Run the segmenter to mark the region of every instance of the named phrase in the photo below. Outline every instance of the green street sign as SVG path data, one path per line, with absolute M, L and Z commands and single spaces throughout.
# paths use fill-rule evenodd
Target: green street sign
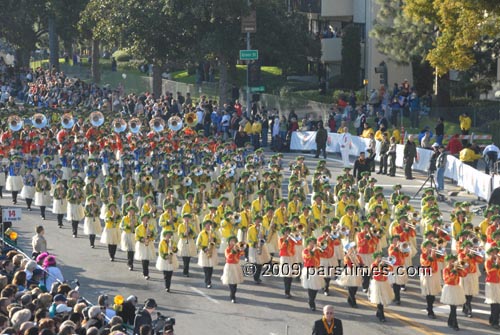
M 250 87 L 250 92 L 254 93 L 259 92 L 264 92 L 265 90 L 265 86 L 259 86 L 255 87 Z
M 240 50 L 240 60 L 258 60 L 258 50 Z

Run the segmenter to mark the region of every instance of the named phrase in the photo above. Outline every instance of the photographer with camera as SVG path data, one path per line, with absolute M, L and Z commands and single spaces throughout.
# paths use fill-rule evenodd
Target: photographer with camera
M 156 302 L 154 299 L 150 298 L 145 301 L 143 309 L 137 312 L 137 313 L 134 320 L 134 335 L 139 335 L 140 333 L 140 329 L 142 325 L 150 325 L 152 328 L 153 322 L 151 314 L 156 310 L 157 306 Z

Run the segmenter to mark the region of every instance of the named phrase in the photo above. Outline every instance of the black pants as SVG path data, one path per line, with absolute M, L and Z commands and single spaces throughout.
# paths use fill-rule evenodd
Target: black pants
M 150 261 L 148 260 L 142 260 L 141 263 L 142 263 L 143 275 L 144 277 L 149 276 L 149 265 Z
M 284 282 L 285 294 L 288 295 L 290 294 L 293 278 L 294 277 L 284 277 Z
M 44 220 L 45 218 L 46 206 L 40 206 L 41 214 L 41 216 Z
M 485 161 L 485 173 L 489 175 L 490 171 L 494 171 L 495 164 L 496 160 L 497 162 L 498 156 L 497 152 L 493 151 L 490 151 L 486 153 L 484 157 Z
M 57 214 L 57 218 L 58 226 L 61 227 L 63 226 L 63 222 L 64 214 Z
M 466 314 L 471 314 L 472 312 L 472 306 L 471 304 L 473 296 L 471 295 L 466 295 L 466 302 L 463 306 L 463 312 Z
M 329 291 L 329 286 L 331 279 L 332 278 L 324 278 L 324 284 L 325 282 L 324 290 L 327 294 Z
M 95 234 L 90 234 L 89 236 L 90 246 L 94 247 L 95 246 L 95 242 L 96 236 Z
M 457 306 L 455 305 L 450 305 L 450 311 L 448 321 L 448 326 L 453 326 L 451 327 L 458 326 L 457 315 Z
M 316 307 L 315 301 L 316 297 L 318 291 L 316 290 L 308 289 L 308 299 L 309 307 L 315 309 Z
M 463 130 L 462 128 L 461 133 L 463 135 L 469 135 L 469 130 Z M 467 139 L 463 139 L 462 141 L 462 145 L 464 146 L 471 140 Z
M 12 198 L 13 204 L 17 204 L 17 199 L 18 191 L 12 191 Z
M 27 207 L 30 211 L 31 210 L 31 206 L 33 199 L 26 198 L 28 199 L 24 199 L 26 200 Z
M 229 284 L 230 294 L 230 298 L 231 300 L 235 300 L 236 296 L 237 286 L 236 284 Z
M 163 275 L 166 289 L 170 289 L 172 276 L 173 275 L 173 271 L 163 271 Z
M 491 304 L 490 307 L 491 311 L 489 319 L 489 324 L 492 325 L 497 325 L 499 324 L 500 314 L 500 304 Z
M 396 155 L 395 153 L 393 154 L 389 154 L 389 164 L 388 162 L 389 168 L 389 175 L 394 176 L 396 173 Z
M 191 257 L 182 257 L 183 263 L 183 275 L 187 276 L 188 274 L 189 276 L 189 269 Z
M 382 304 L 378 304 L 377 306 L 377 310 L 376 315 L 380 320 L 385 319 L 384 310 L 384 306 Z
M 213 267 L 203 267 L 205 280 L 205 284 L 207 285 L 211 285 L 211 281 L 213 272 Z
M 412 178 L 412 166 L 414 161 L 414 157 L 409 157 L 405 159 L 405 177 L 408 178 Z
M 434 315 L 433 308 L 433 304 L 435 300 L 435 296 L 431 295 L 427 295 L 426 297 L 427 309 L 428 315 Z
M 323 154 L 325 159 L 327 158 L 326 147 L 326 143 L 320 144 L 317 143 L 316 146 L 317 146 L 316 153 L 315 157 L 319 157 L 321 151 L 323 151 Z
M 108 244 L 108 252 L 110 257 L 113 262 L 114 260 L 114 259 L 117 249 L 117 245 L 113 244 Z
M 370 282 L 370 275 L 368 274 L 363 273 L 362 280 L 362 286 L 363 290 L 367 290 L 369 288 Z
M 388 155 L 386 154 L 382 154 L 384 155 L 380 155 L 380 162 L 379 173 L 387 174 L 388 160 Z
M 72 233 L 75 237 L 77 236 L 78 228 L 79 221 L 73 220 L 72 221 Z
M 401 285 L 395 284 L 393 284 L 393 290 L 395 297 L 395 299 L 393 299 L 397 302 L 400 302 L 400 297 Z
M 253 277 L 254 279 L 254 281 L 259 282 L 260 280 L 260 278 L 263 266 L 262 264 L 255 264 L 256 270 Z
M 355 295 L 356 295 L 358 288 L 359 287 L 348 287 L 348 303 L 352 306 L 356 306 L 357 304 Z

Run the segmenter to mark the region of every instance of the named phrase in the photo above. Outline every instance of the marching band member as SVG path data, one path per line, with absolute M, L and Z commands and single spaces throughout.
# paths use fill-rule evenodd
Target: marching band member
M 100 211 L 99 207 L 96 203 L 96 195 L 89 195 L 87 198 L 87 203 L 84 210 L 85 214 L 84 225 L 84 234 L 88 235 L 90 243 L 91 248 L 95 248 L 95 241 L 96 235 L 101 234 L 102 230 L 101 224 L 99 218 L 99 211 Z
M 323 252 L 317 244 L 317 239 L 313 237 L 309 237 L 306 241 L 307 246 L 303 249 L 302 255 L 304 266 L 301 277 L 301 281 L 303 288 L 307 289 L 308 293 L 308 301 L 311 312 L 316 310 L 316 305 L 315 301 L 318 290 L 323 286 L 322 277 L 320 273 L 320 258 Z
M 344 262 L 345 266 L 344 270 L 341 275 L 337 280 L 337 283 L 341 286 L 347 287 L 348 291 L 348 297 L 347 301 L 350 306 L 357 309 L 356 295 L 358 288 L 362 286 L 362 276 L 360 275 L 361 271 L 364 267 L 363 261 L 361 257 L 357 254 L 356 249 L 356 244 L 353 242 L 349 242 L 345 247 L 345 251 Z
M 298 193 L 293 193 L 291 202 L 290 200 L 287 207 L 287 211 L 291 217 L 291 215 L 300 215 L 301 210 L 302 206 L 302 202 L 300 199 L 300 194 Z
M 67 201 L 67 218 L 72 224 L 72 234 L 75 239 L 77 235 L 78 226 L 79 222 L 85 218 L 85 214 L 84 209 L 82 205 L 84 198 L 84 194 L 81 188 L 80 183 L 72 180 L 69 183 L 70 188 L 67 193 L 66 199 Z
M 177 213 L 174 209 L 175 209 L 175 204 L 171 203 L 168 203 L 164 205 L 164 211 L 160 216 L 159 221 L 159 225 L 162 229 L 163 231 L 166 230 L 171 230 L 174 232 L 172 238 L 174 241 L 177 237 L 177 233 L 178 227 L 180 223 L 180 219 Z
M 235 236 L 231 236 L 227 239 L 228 245 L 225 251 L 226 264 L 225 263 L 221 280 L 224 285 L 229 285 L 230 291 L 230 298 L 232 303 L 236 303 L 236 297 L 237 285 L 243 283 L 244 279 L 243 273 L 242 269 L 239 264 L 240 259 L 244 254 L 244 245 L 240 244 L 237 244 L 237 239 Z
M 177 251 L 177 247 L 173 241 L 173 230 L 163 230 L 161 234 L 162 234 L 162 239 L 159 244 L 158 249 L 158 257 L 156 263 L 156 269 L 163 272 L 164 281 L 165 285 L 165 290 L 170 293 L 171 280 L 173 273 L 173 271 L 177 270 L 179 266 L 177 257 L 176 255 Z
M 23 185 L 20 196 L 25 199 L 28 211 L 31 211 L 31 206 L 35 193 L 35 188 L 36 180 L 34 174 L 32 173 L 32 169 L 28 168 L 27 167 L 26 172 L 26 173 L 23 177 Z M 3 171 L 0 171 L 0 178 L 2 175 L 5 180 L 5 175 Z
M 438 260 L 441 256 L 436 252 L 435 244 L 429 240 L 425 240 L 422 245 L 422 252 L 420 256 L 420 264 L 425 270 L 420 273 L 420 283 L 422 295 L 426 297 L 427 309 L 428 317 L 432 319 L 436 319 L 433 309 L 433 305 L 435 300 L 435 296 L 441 293 L 441 276 L 439 275 Z
M 267 263 L 271 261 L 271 256 L 268 251 L 265 237 L 266 235 L 266 231 L 262 224 L 262 218 L 259 214 L 254 217 L 253 223 L 248 230 L 249 256 L 249 262 L 255 264 L 256 270 L 254 276 L 254 281 L 259 285 L 262 281 L 260 277 L 262 270 L 263 264 Z
M 230 236 L 234 235 L 235 231 L 235 227 L 236 223 L 234 222 L 233 213 L 230 209 L 223 214 L 224 219 L 220 222 L 220 230 L 219 230 L 221 238 L 219 248 L 221 252 L 226 249 L 227 245 L 227 238 Z
M 41 211 L 41 216 L 42 220 L 45 220 L 46 216 L 45 214 L 46 206 L 49 206 L 51 203 L 50 191 L 51 187 L 50 182 L 46 178 L 46 172 L 42 171 L 39 175 L 39 179 L 36 183 L 35 188 L 35 206 L 39 206 Z
M 67 214 L 67 191 L 63 180 L 58 180 L 55 187 L 53 197 L 53 207 L 52 212 L 57 215 L 57 220 L 59 228 L 63 227 L 63 222 L 64 214 Z
M 491 223 L 486 230 L 486 243 L 485 247 L 487 251 L 490 247 L 494 247 L 495 241 L 495 234 L 499 231 L 500 223 L 500 215 L 494 215 L 492 216 L 491 217 Z
M 100 192 L 100 199 L 102 203 L 101 210 L 100 218 L 104 220 L 106 220 L 106 216 L 109 210 L 108 208 L 110 203 L 115 204 L 116 207 L 116 205 L 115 201 L 117 200 L 118 193 L 116 188 L 113 186 L 113 182 L 112 178 L 108 177 L 105 180 L 105 187 L 102 188 Z
M 363 230 L 356 234 L 356 242 L 358 250 L 358 254 L 362 260 L 365 265 L 371 264 L 372 258 L 373 253 L 375 252 L 378 239 L 371 234 L 370 230 L 371 224 L 365 220 L 361 225 Z M 363 281 L 362 285 L 363 289 L 363 292 L 367 292 L 370 285 L 370 273 L 363 273 Z
M 462 225 L 466 222 L 465 211 L 460 210 L 455 213 L 456 216 L 455 219 L 452 223 L 452 243 L 451 247 L 454 254 L 458 253 L 458 249 L 457 245 L 458 237 L 462 230 Z
M 388 305 L 394 298 L 394 293 L 391 289 L 390 284 L 388 281 L 388 273 L 392 272 L 393 268 L 392 264 L 382 258 L 382 252 L 374 252 L 373 257 L 374 261 L 371 266 L 373 276 L 369 290 L 369 298 L 370 302 L 377 305 L 377 311 L 376 315 L 381 322 L 386 322 L 384 311 L 384 306 Z
M 135 230 L 135 254 L 134 256 L 135 260 L 140 260 L 142 265 L 143 275 L 146 280 L 149 280 L 149 262 L 155 260 L 156 254 L 154 243 L 156 236 L 156 227 L 150 223 L 151 214 L 145 212 L 140 219 L 141 223 Z
M 110 258 L 111 262 L 114 262 L 117 246 L 120 242 L 120 237 L 119 226 L 121 219 L 119 212 L 118 212 L 116 204 L 110 201 L 107 205 L 105 224 L 103 232 L 101 236 L 100 242 L 108 245 L 108 251 Z
M 178 235 L 179 239 L 178 244 L 178 249 L 183 261 L 183 276 L 189 277 L 189 270 L 190 262 L 192 257 L 196 257 L 196 246 L 194 240 L 195 235 L 193 226 L 190 221 L 192 218 L 191 214 L 187 213 L 183 215 L 183 221 L 178 227 Z
M 133 271 L 133 266 L 135 251 L 135 230 L 139 224 L 137 214 L 136 216 L 137 208 L 134 206 L 129 206 L 127 209 L 127 213 L 123 217 L 120 223 L 121 236 L 120 245 L 121 250 L 127 253 L 127 263 L 129 271 Z
M 292 268 L 294 263 L 295 247 L 296 241 L 291 234 L 291 226 L 286 226 L 281 229 L 282 235 L 279 240 L 280 269 L 280 276 L 283 277 L 285 290 L 285 296 L 288 300 L 292 297 L 290 292 L 295 270 Z
M 464 294 L 465 294 L 466 302 L 463 306 L 463 313 L 467 315 L 469 318 L 472 317 L 472 308 L 471 304 L 473 297 L 479 295 L 479 278 L 480 274 L 478 268 L 478 264 L 483 263 L 484 259 L 478 252 L 477 249 L 473 249 L 473 244 L 470 240 L 466 240 L 460 245 L 461 249 L 458 254 L 458 261 L 468 264 L 466 271 L 466 276 L 460 278 L 460 284 L 463 288 Z
M 275 219 L 274 211 L 274 207 L 271 206 L 267 206 L 266 213 L 263 217 L 262 224 L 264 228 L 268 233 L 266 239 L 266 243 L 268 251 L 271 255 L 271 263 L 272 261 L 272 257 L 279 251 L 278 238 L 279 240 L 278 233 L 280 227 Z
M 334 257 L 334 249 L 336 245 L 342 244 L 338 238 L 334 239 L 331 235 L 331 226 L 323 226 L 322 231 L 322 235 L 318 237 L 317 241 L 323 251 L 320 258 L 320 264 L 325 272 L 324 275 L 324 295 L 329 296 L 329 286 L 331 279 L 331 270 L 335 270 L 335 267 L 338 266 L 337 260 Z
M 408 281 L 408 277 L 406 273 L 405 262 L 405 258 L 409 256 L 410 252 L 410 248 L 408 242 L 405 250 L 404 243 L 400 243 L 400 239 L 399 235 L 393 235 L 391 239 L 392 239 L 392 243 L 389 247 L 388 254 L 396 259 L 394 266 L 399 268 L 396 272 L 391 275 L 394 280 L 392 285 L 395 297 L 395 301 L 396 305 L 400 305 L 400 296 L 401 286 L 406 285 Z
M 495 329 L 500 329 L 499 323 L 500 313 L 500 259 L 499 254 L 500 250 L 498 247 L 494 247 L 487 250 L 488 258 L 485 264 L 486 279 L 485 290 L 485 303 L 490 305 L 490 313 L 489 324 Z
M 6 191 L 12 191 L 12 200 L 14 205 L 17 204 L 17 197 L 18 193 L 22 190 L 23 182 L 21 174 L 22 163 L 21 161 L 22 157 L 19 155 L 15 155 L 11 157 L 11 162 L 8 168 L 8 174 L 6 182 Z
M 457 319 L 457 306 L 465 304 L 466 300 L 463 288 L 459 283 L 461 277 L 465 277 L 467 273 L 464 268 L 464 266 L 457 262 L 457 256 L 453 255 L 447 255 L 446 258 L 447 265 L 443 270 L 443 277 L 445 284 L 442 291 L 440 303 L 450 305 L 450 311 L 448 321 L 448 327 L 452 328 L 457 331 L 459 330 Z
M 260 190 L 256 192 L 258 198 L 252 201 L 251 211 L 252 209 L 252 215 L 257 215 L 264 216 L 265 212 L 265 208 L 269 206 L 264 196 L 265 195 L 265 191 L 264 190 Z
M 349 230 L 349 234 L 348 235 L 344 237 L 345 242 L 347 243 L 353 241 L 355 237 L 355 233 L 357 229 L 359 229 L 358 225 L 359 223 L 359 218 L 357 214 L 355 212 L 355 206 L 350 204 L 345 207 L 346 212 L 340 219 L 339 225 L 348 229 Z
M 212 280 L 211 282 L 214 267 L 218 265 L 217 248 L 217 242 L 216 236 L 212 229 L 212 221 L 204 221 L 204 228 L 199 234 L 196 240 L 196 245 L 199 250 L 198 259 L 198 265 L 203 268 L 205 280 L 204 280 L 206 287 L 210 289 L 212 286 Z
M 248 229 L 252 222 L 251 221 L 251 203 L 247 200 L 246 199 L 243 203 L 243 210 L 239 213 L 240 217 L 240 222 L 238 230 L 237 235 L 238 240 L 242 242 L 247 243 L 248 237 Z M 248 261 L 248 244 L 245 250 L 245 257 Z

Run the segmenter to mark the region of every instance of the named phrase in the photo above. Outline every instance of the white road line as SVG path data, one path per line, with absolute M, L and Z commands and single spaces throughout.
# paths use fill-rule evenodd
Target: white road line
M 218 304 L 220 304 L 220 302 L 213 298 L 209 296 L 200 290 L 194 287 L 190 286 L 190 289 L 195 292 L 209 300 L 211 302 Z

